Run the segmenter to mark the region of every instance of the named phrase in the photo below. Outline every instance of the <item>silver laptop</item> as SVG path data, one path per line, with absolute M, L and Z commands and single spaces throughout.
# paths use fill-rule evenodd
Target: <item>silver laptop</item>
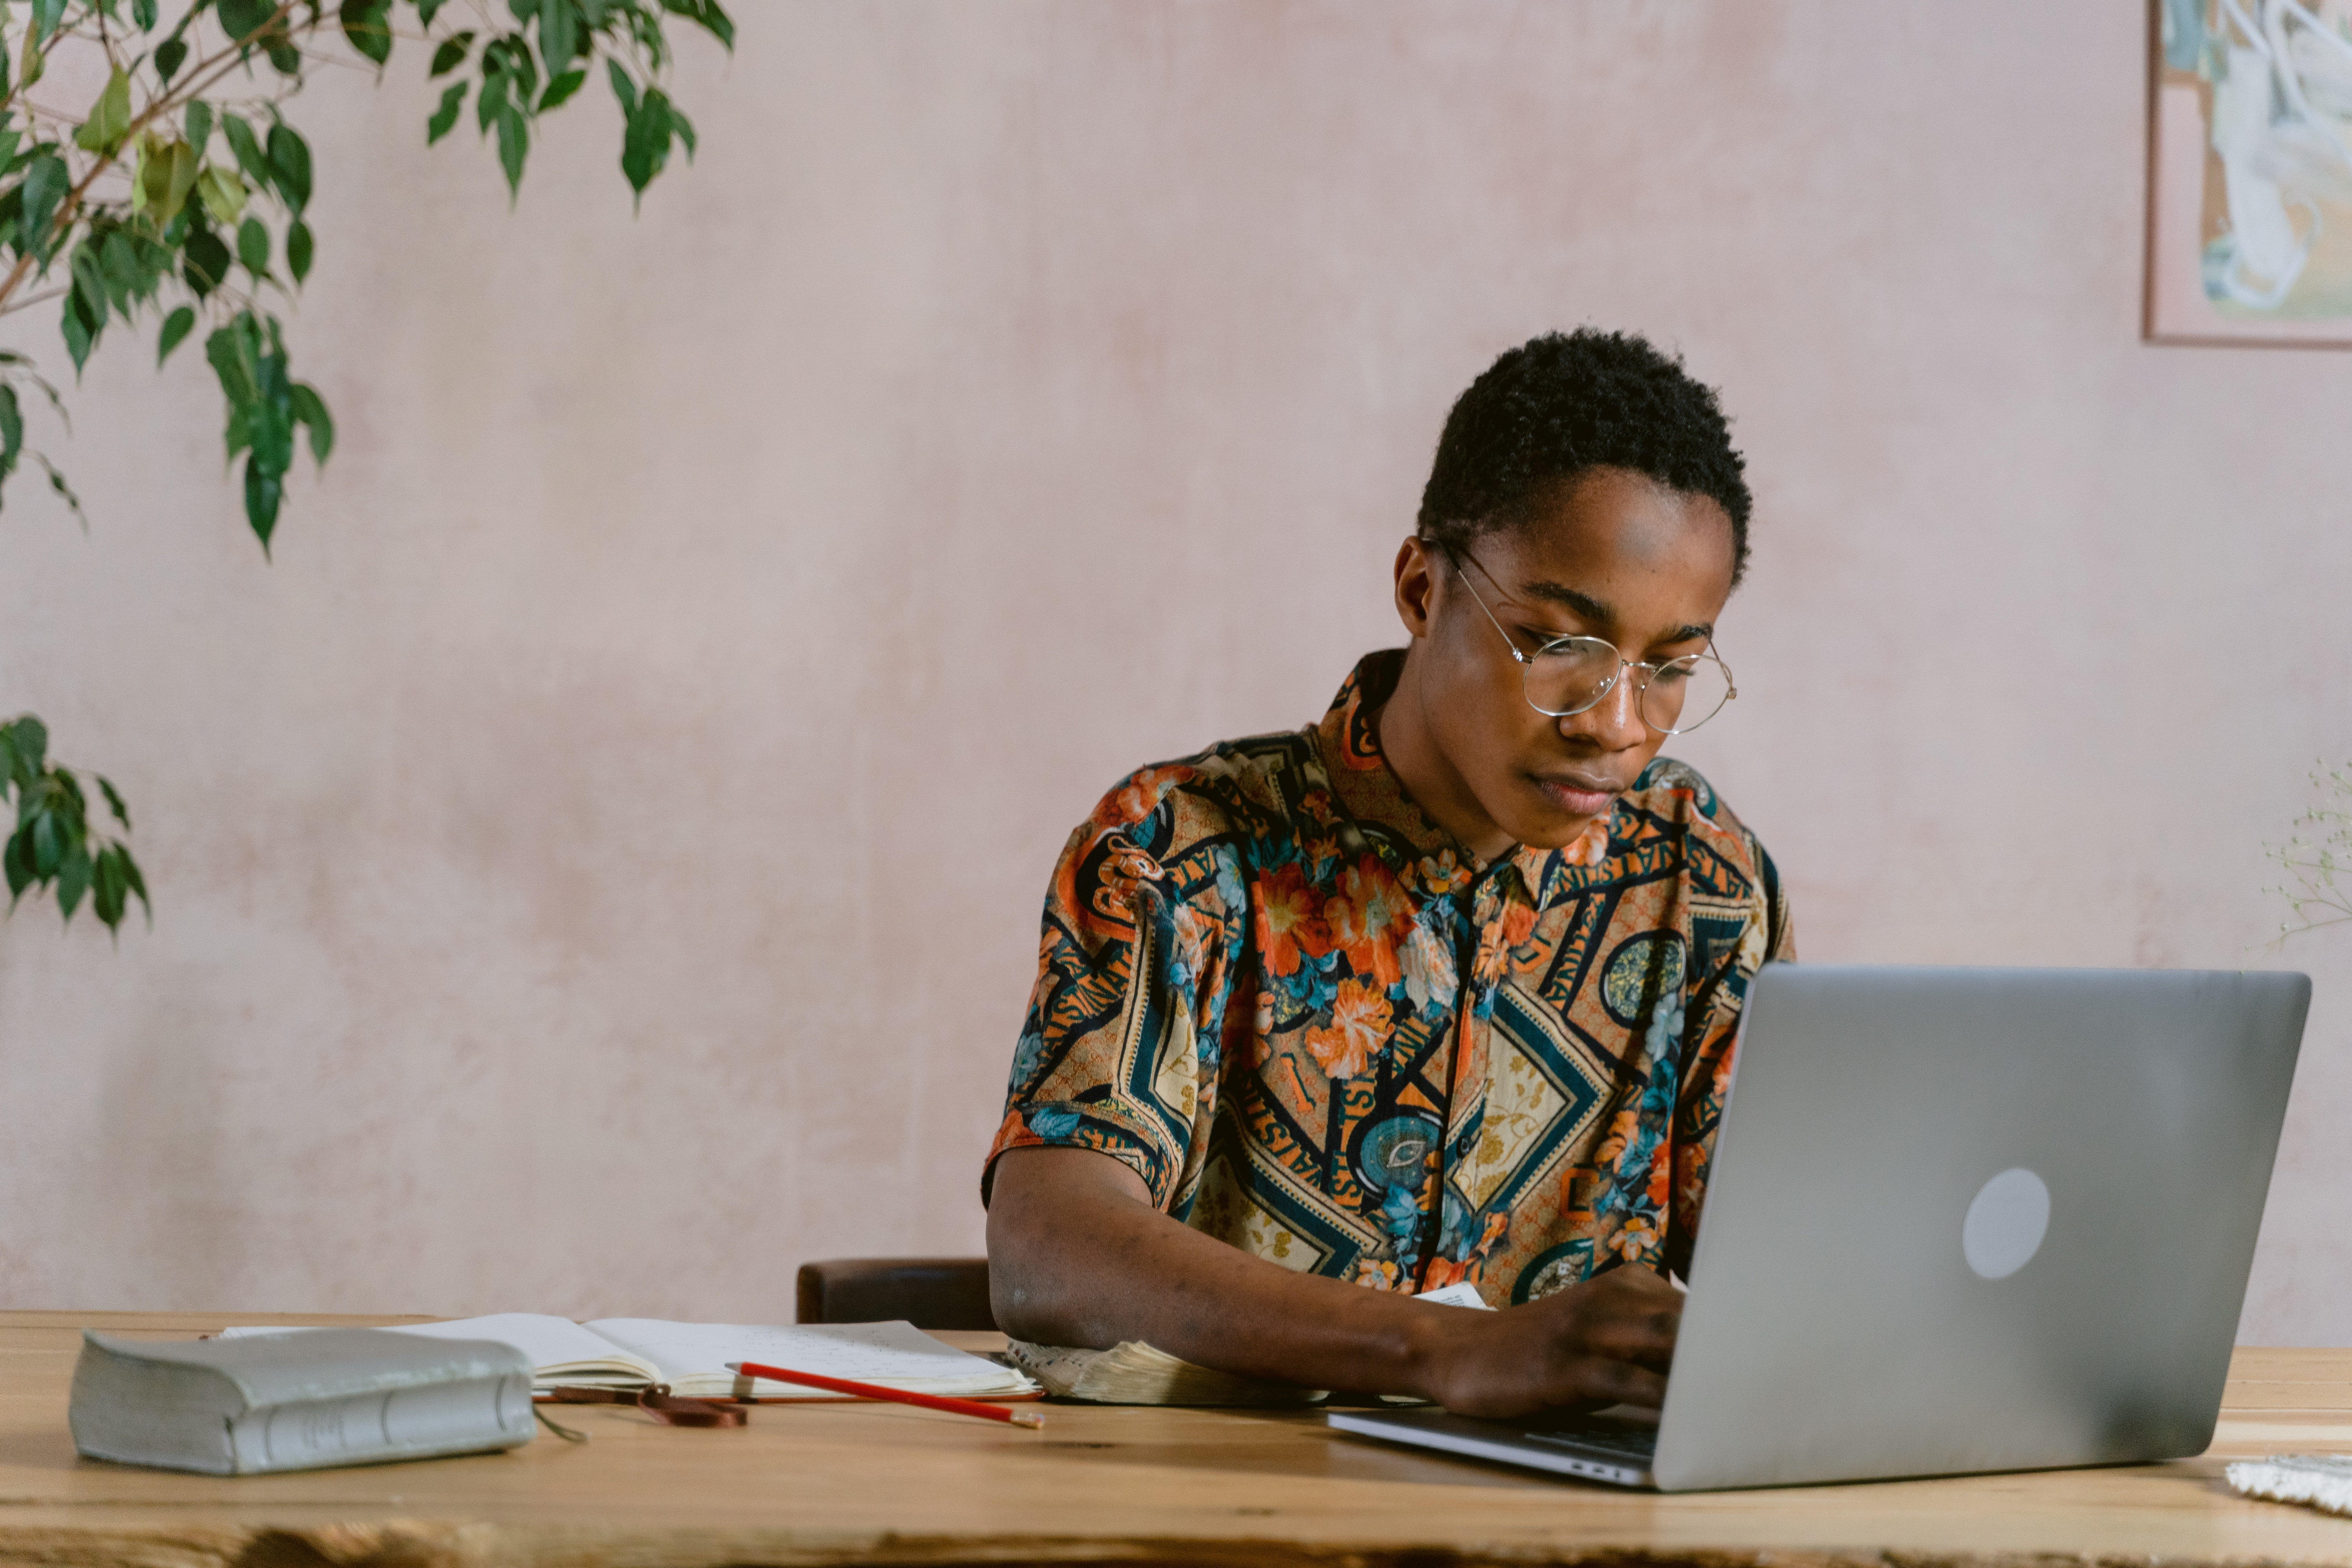
M 2213 1434 L 2310 994 L 2308 977 L 2290 973 L 1943 969 L 1773 964 L 1761 971 L 1749 995 L 1665 1403 L 1654 1422 L 1559 1415 L 1510 1422 L 1476 1421 L 1433 1410 L 1329 1413 L 1336 1429 L 1618 1484 L 1686 1490 L 2150 1461 L 2200 1454 Z

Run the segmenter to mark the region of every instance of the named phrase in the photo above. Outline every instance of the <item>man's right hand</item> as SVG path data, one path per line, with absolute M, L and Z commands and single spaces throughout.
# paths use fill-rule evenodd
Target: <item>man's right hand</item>
M 1451 1309 L 1432 1334 L 1423 1392 L 1457 1415 L 1493 1418 L 1516 1417 L 1550 1407 L 1622 1404 L 1654 1407 L 1662 1404 L 1683 1306 L 1683 1294 L 1648 1268 L 1627 1265 L 1522 1306 L 1487 1312 Z

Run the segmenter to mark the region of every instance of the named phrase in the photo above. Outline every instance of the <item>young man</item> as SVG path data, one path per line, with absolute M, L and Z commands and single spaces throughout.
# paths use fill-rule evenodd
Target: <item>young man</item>
M 1343 1390 L 1422 1394 L 1464 1414 L 1505 1416 L 1575 1402 L 1659 1402 L 1681 1306 L 1667 1272 L 1687 1272 L 1742 999 L 1762 962 L 1793 956 L 1785 901 L 1769 858 L 1692 769 L 1656 754 L 1735 695 L 1714 626 L 1744 567 L 1750 498 L 1715 396 L 1639 338 L 1584 331 L 1540 338 L 1502 356 L 1454 405 L 1393 588 L 1410 647 L 1364 658 L 1316 727 L 1233 742 L 1131 775 L 1069 839 L 1047 895 L 1039 977 L 984 1181 L 995 1317 L 1010 1334 L 1041 1342 L 1100 1347 L 1136 1338 L 1202 1365 Z M 1471 1282 L 1494 1312 L 1415 1301 L 1416 1292 Z

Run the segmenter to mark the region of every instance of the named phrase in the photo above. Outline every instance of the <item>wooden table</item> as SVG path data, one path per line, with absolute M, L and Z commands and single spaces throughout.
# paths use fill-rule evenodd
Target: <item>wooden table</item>
M 719 1568 L 728 1564 L 1183 1563 L 1364 1564 L 1366 1568 L 1536 1563 L 1830 1565 L 2029 1564 L 2352 1561 L 2352 1521 L 2234 1497 L 2220 1479 L 2223 1459 L 2284 1450 L 2352 1450 L 2352 1351 L 2243 1350 L 2237 1356 L 2218 1443 L 2202 1459 L 2167 1466 L 1663 1498 L 1551 1479 L 1333 1435 L 1313 1415 L 1051 1405 L 1042 1434 L 899 1407 L 852 1405 L 761 1407 L 742 1431 L 657 1426 L 632 1408 L 563 1407 L 559 1417 L 593 1435 L 584 1447 L 541 1437 L 514 1454 L 228 1479 L 142 1470 L 78 1459 L 66 1427 L 68 1383 L 82 1325 L 162 1338 L 185 1337 L 235 1321 L 378 1322 L 418 1320 L 0 1312 L 0 1564 L 270 1568 Z M 946 1336 L 982 1349 L 993 1336 Z

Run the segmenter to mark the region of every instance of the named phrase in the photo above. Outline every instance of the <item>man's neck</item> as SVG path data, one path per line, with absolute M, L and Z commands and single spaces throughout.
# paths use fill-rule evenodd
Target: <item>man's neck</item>
M 1415 804 L 1484 864 L 1514 850 L 1517 841 L 1490 819 L 1438 744 L 1422 696 L 1417 643 L 1409 651 L 1393 691 L 1376 717 L 1375 727 L 1383 758 Z

